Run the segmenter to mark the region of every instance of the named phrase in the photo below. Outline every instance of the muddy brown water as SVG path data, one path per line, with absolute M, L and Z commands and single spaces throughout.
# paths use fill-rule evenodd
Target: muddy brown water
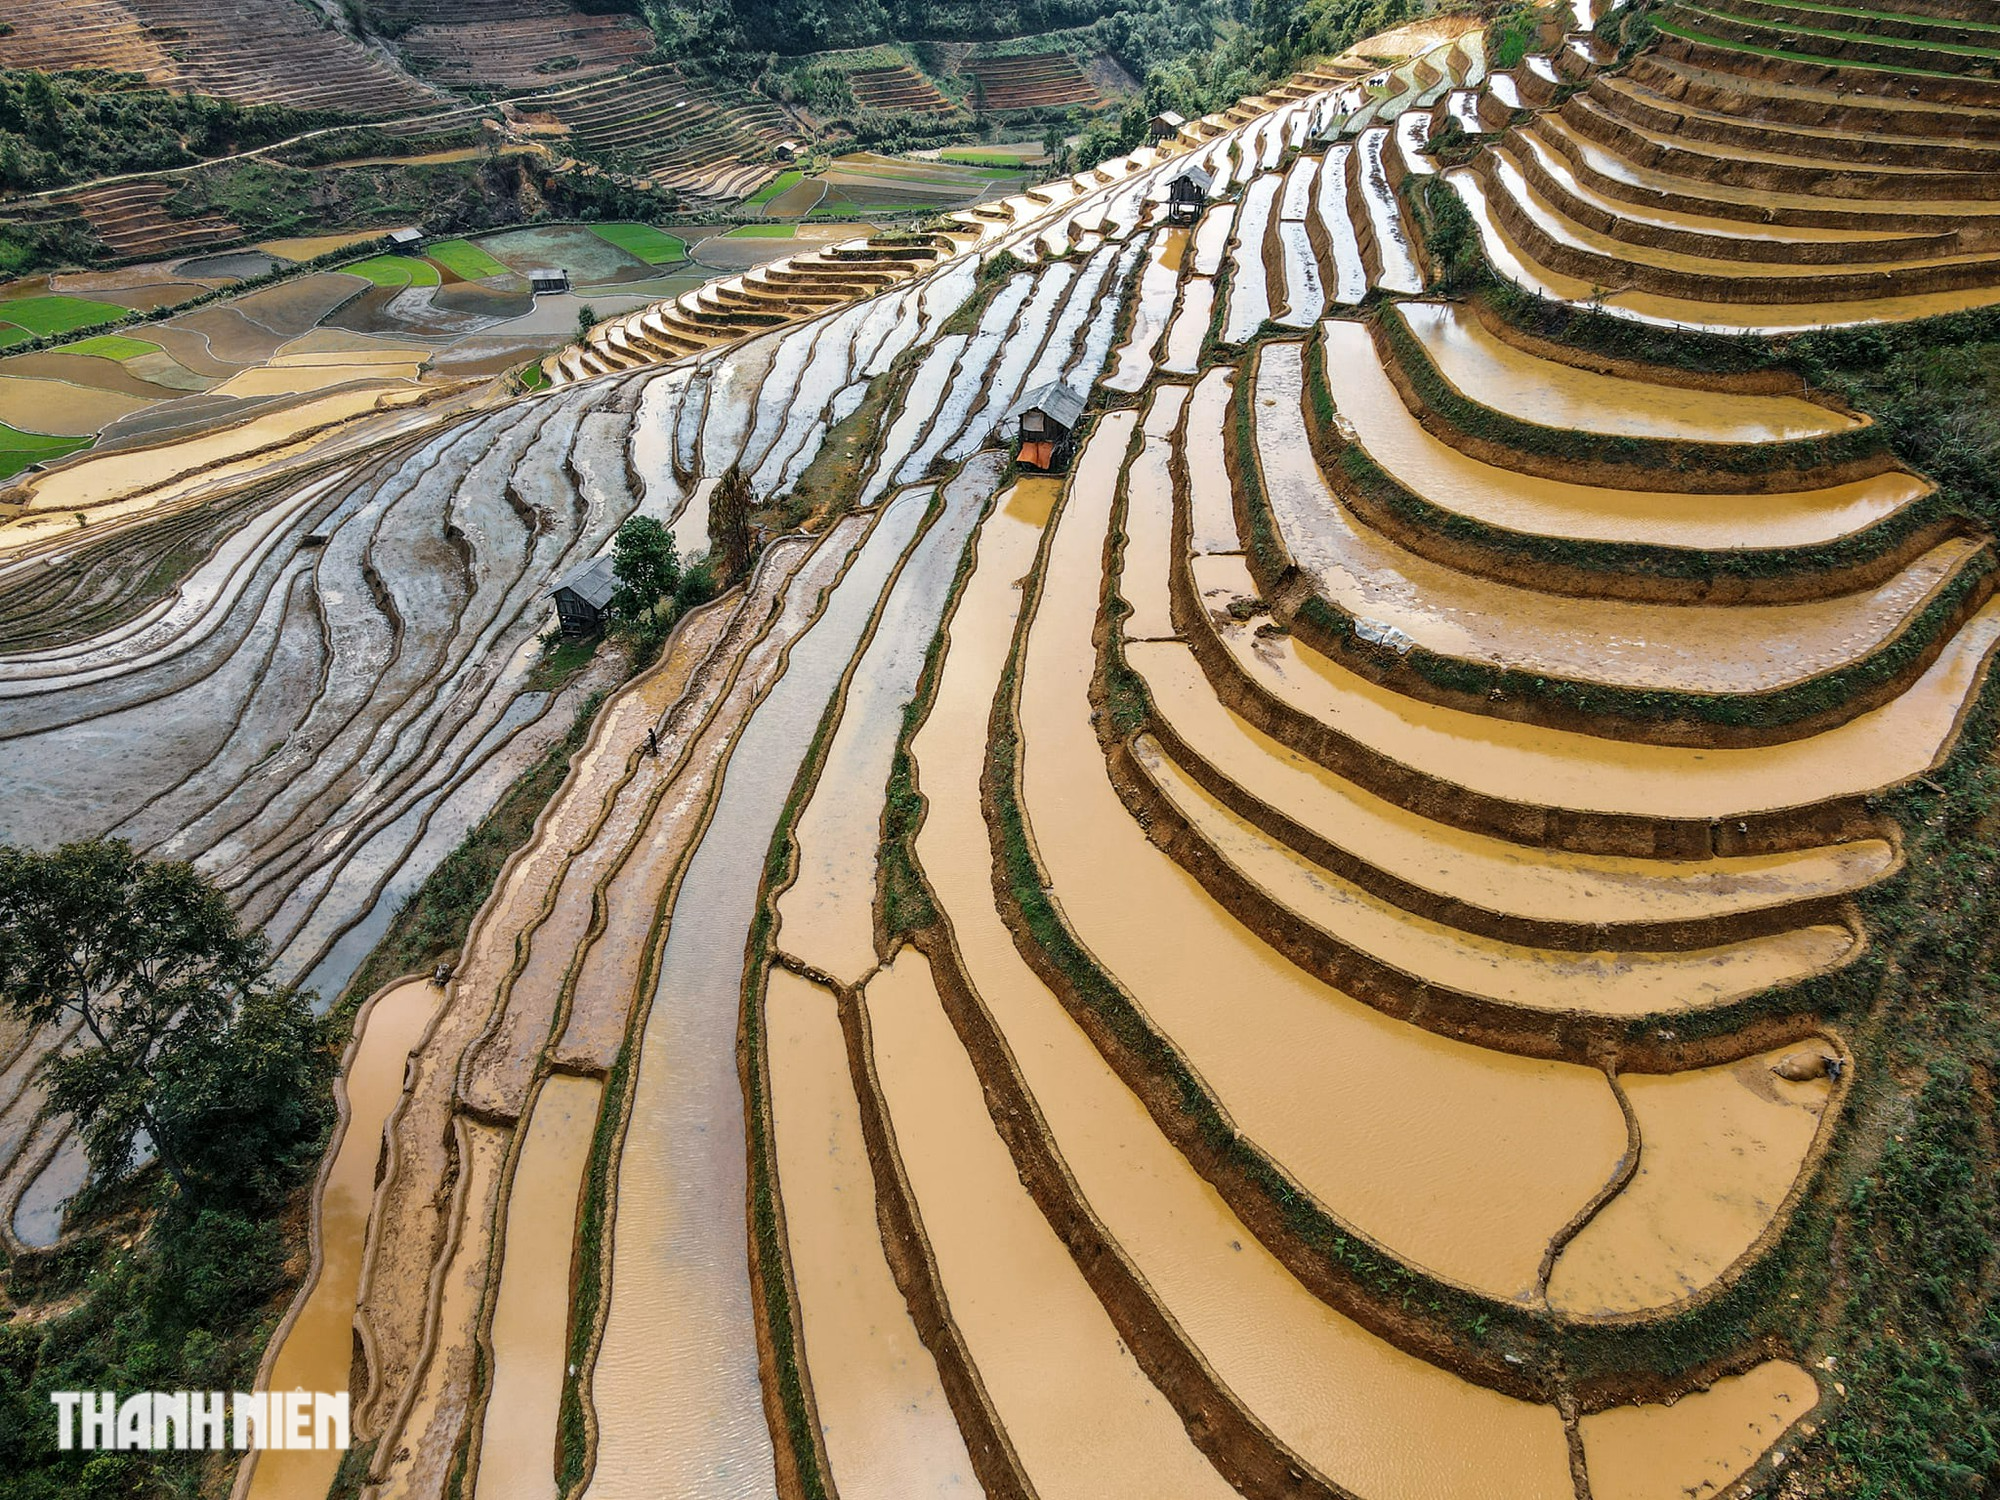
M 1774 1359 L 1742 1375 L 1724 1378 L 1707 1390 L 1686 1396 L 1670 1407 L 1616 1408 L 1581 1419 L 1580 1426 L 1592 1500 L 1674 1500 L 1719 1494 L 1818 1404 L 1818 1389 L 1810 1374 L 1796 1365 Z
M 1506 530 L 1566 538 L 1717 550 L 1808 546 L 1830 542 L 1866 529 L 1922 497 L 1930 488 L 1914 475 L 1899 471 L 1822 488 L 1759 495 L 1679 494 L 1624 490 L 1536 478 L 1476 460 L 1431 435 L 1413 417 L 1385 373 L 1368 331 L 1360 323 L 1331 321 L 1322 326 L 1332 394 L 1342 416 L 1353 425 L 1358 443 L 1392 476 L 1436 506 Z
M 556 1292 L 571 1287 L 577 1214 L 603 1086 L 600 1080 L 558 1075 L 549 1078 L 534 1101 L 506 1204 L 498 1290 L 489 1333 L 492 1372 L 480 1440 L 475 1500 L 552 1500 L 558 1493 L 555 1470 L 558 1411 L 568 1352 L 569 1300 Z
M 1137 414 L 1122 411 L 1104 417 L 1072 476 L 1026 652 L 1021 709 L 1024 807 L 1057 900 L 1074 933 L 1177 1047 L 1239 1127 L 1333 1213 L 1392 1252 L 1448 1280 L 1510 1298 L 1530 1292 L 1549 1239 L 1608 1181 L 1627 1144 L 1624 1120 L 1602 1075 L 1588 1069 L 1490 1053 L 1392 1020 L 1298 970 L 1227 915 L 1188 874 L 1148 841 L 1112 788 L 1091 722 L 1092 630 L 1101 582 L 1100 559 L 1118 467 Z M 1133 644 L 1129 654 L 1174 650 L 1185 647 Z
M 1626 1075 L 1620 1081 L 1640 1126 L 1641 1148 L 1637 1176 L 1564 1249 L 1555 1262 L 1547 1294 L 1553 1308 L 1582 1315 L 1665 1305 L 1702 1289 L 1751 1248 L 1784 1203 L 1826 1116 L 1831 1087 L 1825 1079 L 1787 1082 L 1772 1070 L 1780 1059 L 1802 1049 L 1841 1055 L 1832 1043 L 1814 1039 L 1748 1058 L 1730 1066 L 1672 1075 Z
M 773 1450 L 762 1402 L 743 1215 L 716 1209 L 745 1201 L 745 1142 L 736 1049 L 744 950 L 772 834 L 818 722 L 923 514 L 923 495 L 892 501 L 811 628 L 792 647 L 785 670 L 738 736 L 705 832 L 690 859 L 667 929 L 652 1004 L 637 1053 L 638 1076 L 620 1168 L 609 1307 L 590 1394 L 601 1425 L 591 1496 L 774 1494 Z
M 859 982 L 876 963 L 874 916 L 883 798 L 906 707 L 913 696 L 972 527 L 994 491 L 1005 460 L 991 452 L 976 458 L 942 490 L 942 509 L 917 543 L 886 601 L 869 643 L 856 663 L 812 798 L 796 824 L 798 875 L 777 901 L 779 949 L 849 987 Z
M 1272 343 L 1261 349 L 1255 369 L 1255 457 L 1283 548 L 1337 608 L 1356 619 L 1392 626 L 1438 654 L 1583 681 L 1708 693 L 1768 692 L 1850 664 L 1884 648 L 1981 548 L 1978 538 L 1950 538 L 1877 587 L 1821 600 L 1775 605 L 1675 605 L 1551 595 L 1469 574 L 1424 559 L 1355 520 L 1328 485 L 1300 423 L 1305 376 L 1302 344 Z M 1222 445 L 1219 430 L 1194 431 L 1191 419 L 1188 442 L 1199 529 L 1204 536 L 1222 525 L 1228 494 L 1227 473 L 1207 467 Z M 1218 402 L 1203 402 L 1195 413 L 1205 425 L 1224 416 Z M 1664 510 L 1680 500 L 1656 496 Z
M 262 1386 L 274 1390 L 347 1390 L 354 1347 L 354 1319 L 362 1256 L 385 1126 L 402 1093 L 407 1060 L 436 1010 L 442 992 L 425 980 L 407 980 L 378 995 L 361 1018 L 358 1044 L 339 1085 L 348 1115 L 318 1191 L 314 1229 L 318 1268 L 290 1325 L 262 1373 Z M 274 1450 L 247 1456 L 242 1467 L 249 1483 L 242 1500 L 323 1500 L 341 1456 L 336 1452 Z
M 452 1118 L 459 1170 L 454 1192 L 454 1219 L 459 1225 L 457 1236 L 436 1275 L 436 1321 L 445 1328 L 471 1328 L 477 1321 L 486 1292 L 490 1249 L 495 1228 L 491 1205 L 498 1201 L 499 1183 L 511 1131 L 457 1115 Z M 436 1352 L 410 1394 L 407 1416 L 400 1430 L 393 1470 L 375 1492 L 380 1500 L 421 1500 L 441 1493 L 455 1458 L 472 1351 L 460 1345 Z M 482 1210 L 466 1220 L 465 1207 L 476 1205 Z
M 873 1175 L 834 994 L 788 971 L 776 968 L 769 974 L 765 1025 L 779 1189 L 802 1330 L 803 1353 L 834 1484 L 845 1500 L 912 1500 L 935 1496 L 976 1496 L 982 1493 L 934 1364 L 884 1256 Z
M 1139 766 L 1188 824 L 1199 842 L 1259 892 L 1284 930 L 1319 934 L 1322 941 L 1370 955 L 1414 981 L 1535 1011 L 1637 1017 L 1657 1013 L 1710 1008 L 1835 967 L 1853 957 L 1858 938 L 1845 927 L 1831 924 L 1797 928 L 1717 946 L 1676 952 L 1546 950 L 1473 935 L 1411 913 L 1321 868 L 1234 814 L 1163 756 Z
M 1182 256 L 1188 231 L 1176 228 L 1156 237 L 1141 274 L 1132 330 L 1125 344 L 1119 349 L 1117 365 L 1104 382 L 1108 389 L 1135 393 L 1142 390 L 1152 370 L 1154 354 L 1172 318 Z
M 1853 892 L 1898 868 L 1897 852 L 1885 840 L 1873 839 L 1784 853 L 1672 862 L 1536 848 L 1433 821 L 1360 787 L 1257 730 L 1217 701 L 1190 654 L 1161 651 L 1148 666 L 1146 680 L 1188 754 L 1316 837 L 1417 888 L 1486 912 L 1584 925 L 1695 922 Z
M 1165 579 L 1172 562 L 1173 488 L 1171 436 L 1190 390 L 1186 386 L 1157 386 L 1143 426 L 1144 445 L 1126 472 L 1127 494 L 1123 528 L 1127 534 L 1122 565 L 1126 576 Z M 1127 638 L 1140 639 L 1175 635 L 1168 599 L 1163 588 L 1139 590 L 1125 596 L 1134 611 L 1120 627 Z
M 1304 713 L 1372 748 L 1377 754 L 1439 780 L 1509 802 L 1659 818 L 1730 819 L 1856 796 L 1921 775 L 1943 754 L 2000 633 L 2000 605 L 1988 604 L 1949 641 L 1933 665 L 1898 697 L 1833 729 L 1790 742 L 1746 748 L 1706 749 L 1640 744 L 1533 726 L 1419 702 L 1366 680 L 1290 637 L 1260 638 L 1243 629 L 1223 630 L 1220 639 L 1251 680 Z M 1187 650 L 1172 644 L 1134 643 L 1127 653 L 1135 669 L 1177 694 L 1206 695 L 1208 686 L 1179 665 Z
M 938 700 L 912 746 L 928 810 L 917 840 L 918 857 L 948 917 L 971 982 L 1006 1042 L 1079 1189 L 1182 1332 L 1239 1400 L 1320 1471 L 1365 1497 L 1571 1496 L 1562 1424 L 1554 1410 L 1499 1397 L 1386 1345 L 1313 1298 L 1253 1236 L 1168 1141 L 1067 1012 L 1027 966 L 994 907 L 979 784 L 986 751 L 985 718 L 1003 666 L 1020 597 L 1015 580 L 1032 564 L 1041 516 L 1034 510 L 1004 501 L 978 537 L 979 564 L 953 617 Z
M 979 1379 L 1035 1492 L 1046 1500 L 1149 1494 L 1225 1499 L 1236 1493 L 1188 1440 L 1177 1413 L 1139 1368 L 1064 1245 L 1020 1182 L 1012 1156 L 994 1129 L 975 1072 L 941 1006 L 928 963 L 920 952 L 907 948 L 866 986 L 866 1007 L 879 1086 L 952 1319 L 970 1351 Z
M 1858 426 L 1857 419 L 1797 397 L 1708 391 L 1695 386 L 1668 385 L 1596 372 L 1534 355 L 1501 339 L 1460 304 L 1409 301 L 1397 309 L 1441 372 L 1457 389 L 1474 401 L 1543 425 L 1620 435 L 1681 441 L 1767 443 L 1829 434 Z

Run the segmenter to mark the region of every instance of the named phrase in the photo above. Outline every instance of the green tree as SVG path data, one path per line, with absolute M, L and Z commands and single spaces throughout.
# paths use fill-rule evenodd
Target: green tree
M 307 995 L 269 985 L 267 947 L 259 936 L 244 933 L 220 892 L 186 863 L 142 861 L 121 839 L 64 845 L 48 853 L 0 845 L 0 1003 L 38 1026 L 77 1021 L 84 1045 L 45 1063 L 52 1105 L 74 1116 L 99 1179 L 113 1180 L 133 1167 L 141 1132 L 151 1139 L 162 1165 L 184 1196 L 196 1183 L 232 1183 L 273 1140 L 314 1137 L 330 1065 Z
M 654 517 L 634 516 L 623 524 L 615 537 L 613 570 L 619 585 L 610 603 L 615 617 L 630 623 L 657 624 L 657 606 L 662 599 L 674 596 L 679 587 L 682 571 L 673 534 L 669 528 Z

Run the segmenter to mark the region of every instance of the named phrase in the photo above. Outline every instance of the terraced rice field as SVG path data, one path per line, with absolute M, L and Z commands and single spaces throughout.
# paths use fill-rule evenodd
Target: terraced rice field
M 1013 56 L 972 58 L 962 66 L 974 85 L 978 106 L 982 111 L 997 112 L 1078 104 L 1087 107 L 1100 103 L 1103 97 L 1073 57 L 1062 51 Z
M 143 74 L 154 83 L 250 104 L 279 104 L 373 118 L 437 108 L 442 99 L 377 53 L 345 35 L 322 28 L 311 11 L 288 0 L 253 0 L 221 7 L 206 0 L 84 0 L 60 6 L 12 4 L 5 9 L 9 30 L 0 37 L 0 66 L 47 71 L 106 67 Z M 312 66 L 299 66 L 302 55 L 312 58 Z
M 1433 297 L 1404 179 L 1444 177 L 1503 246 L 1543 147 L 1571 166 L 1658 124 L 1585 118 L 1652 71 L 1684 68 L 1672 106 L 1729 141 L 1648 154 L 1676 201 L 1601 172 L 1594 252 L 1660 268 L 1668 214 L 1738 226 L 1746 293 L 1699 304 L 1752 328 L 1837 257 L 1807 242 L 1914 266 L 1925 236 L 1984 234 L 1968 168 L 1885 222 L 1763 182 L 1788 133 L 1738 149 L 1735 102 L 1780 121 L 1793 94 L 1672 37 L 1615 76 L 1564 49 L 1565 100 L 1536 66 L 1503 75 L 1537 113 L 1443 175 L 1422 150 L 1460 92 L 1500 100 L 1478 42 L 1449 29 L 1379 72 L 1310 74 L 1137 153 L 956 211 L 923 233 L 824 243 L 612 319 L 550 361 L 551 390 L 323 413 L 98 456 L 29 476 L 0 532 L 0 713 L 11 825 L 38 842 L 107 831 L 200 863 L 322 997 L 343 991 L 400 906 L 521 773 L 553 751 L 568 773 L 475 917 L 446 983 L 398 979 L 360 1011 L 314 1217 L 319 1258 L 266 1359 L 266 1382 L 346 1381 L 381 1496 L 1005 1495 L 1644 1500 L 1767 1485 L 1831 1399 L 1842 1350 L 1733 1330 L 1802 1250 L 1795 1214 L 1885 1057 L 1819 1008 L 1814 979 L 1856 966 L 1872 938 L 1858 900 L 1913 858 L 1882 800 L 1947 757 L 2000 639 L 1991 539 L 1892 454 L 1872 420 L 1800 386 L 1585 354 L 1523 331 L 1486 300 Z M 733 472 L 770 526 L 745 577 L 677 624 L 656 664 L 627 677 L 613 652 L 553 694 L 532 675 L 550 582 L 642 513 L 704 552 L 712 500 Z M 58 1242 L 83 1158 L 23 1061 L 69 1040 L 0 1031 L 0 1231 L 19 1245 Z M 1085 401 L 1074 457 L 1052 476 L 1009 465 L 1023 403 L 1056 382 Z M 320 1500 L 333 1466 L 290 1452 L 246 1465 L 246 1495 Z M 1190 160 L 1212 169 L 1211 201 L 1191 225 L 1167 223 L 1168 186 Z M 485 242 L 499 265 L 547 258 L 556 242 L 537 229 Z M 1913 295 L 1892 271 L 1851 307 L 1893 319 Z M 221 308 L 199 326 L 211 348 L 256 332 Z M 120 371 L 176 347 L 98 349 L 82 359 Z M 1943 103 L 1918 98 L 1903 124 L 1943 141 Z M 650 241 L 619 226 L 596 245 L 642 261 Z M 1753 33 L 1760 0 L 1707 0 Z M 263 327 L 313 325 L 302 291 Z M 1875 121 L 1890 104 L 1855 88 L 1841 108 Z
M 635 62 L 651 51 L 651 37 L 644 27 L 621 15 L 583 12 L 559 0 L 483 0 L 469 15 L 466 7 L 429 0 L 388 0 L 379 13 L 398 27 L 397 45 L 418 73 L 448 86 L 480 85 L 510 89 L 544 87 L 551 78 L 594 78 Z
M 551 116 L 597 155 L 611 157 L 626 170 L 697 199 L 732 201 L 755 193 L 781 171 L 770 159 L 771 148 L 782 140 L 807 134 L 782 107 L 739 88 L 696 81 L 669 64 L 655 64 L 549 89 L 518 98 L 520 109 Z
M 888 111 L 900 114 L 948 114 L 953 106 L 929 79 L 905 63 L 891 66 L 858 70 L 848 74 L 848 83 L 856 104 L 862 109 Z

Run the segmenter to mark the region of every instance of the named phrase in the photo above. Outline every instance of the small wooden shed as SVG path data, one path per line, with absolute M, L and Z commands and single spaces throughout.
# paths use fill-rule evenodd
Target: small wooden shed
M 602 628 L 611 599 L 617 588 L 613 559 L 607 555 L 591 559 L 575 568 L 558 582 L 549 596 L 555 603 L 563 635 L 582 636 L 593 634 Z
M 1061 382 L 1051 382 L 1028 392 L 1017 406 L 1021 464 L 1047 472 L 1059 472 L 1067 466 L 1075 448 L 1075 429 L 1082 417 L 1087 402 L 1084 394 Z
M 798 140 L 786 139 L 776 143 L 772 149 L 774 159 L 788 162 L 796 160 L 804 148 Z
M 571 290 L 570 278 L 565 270 L 558 269 L 530 270 L 528 277 L 532 294 L 553 294 L 566 293 Z
M 420 229 L 412 227 L 403 227 L 391 230 L 388 237 L 393 247 L 400 249 L 414 249 L 422 245 L 425 237 Z
M 1169 183 L 1168 214 L 1170 222 L 1190 223 L 1198 219 L 1205 208 L 1213 180 L 1210 174 L 1202 168 L 1190 166 Z
M 1173 111 L 1164 111 L 1150 118 L 1147 129 L 1149 142 L 1158 144 L 1175 139 L 1186 124 L 1185 116 Z

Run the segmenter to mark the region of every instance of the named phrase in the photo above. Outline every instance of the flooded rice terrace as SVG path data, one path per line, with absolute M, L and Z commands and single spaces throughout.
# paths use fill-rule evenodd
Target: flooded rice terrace
M 143 858 L 190 861 L 330 1022 L 342 1053 L 318 1173 L 296 1185 L 256 1386 L 350 1393 L 355 1449 L 252 1453 L 229 1473 L 238 1500 L 562 1500 L 958 1496 L 1632 1500 L 1762 1493 L 1845 1393 L 1841 1348 L 1790 1299 L 1829 1222 L 1831 1171 L 1889 1063 L 1874 1035 L 1825 997 L 1879 961 L 1868 894 L 1923 859 L 1890 794 L 1944 775 L 2000 639 L 1990 537 L 1859 412 L 1774 367 L 1577 332 L 1583 312 L 1734 332 L 1890 320 L 2000 301 L 1971 172 L 1858 157 L 1824 193 L 1794 169 L 1890 109 L 1859 96 L 1809 125 L 1806 82 L 1757 79 L 1678 40 L 1605 72 L 1623 7 L 1576 0 L 1499 73 L 1475 21 L 1432 17 L 1052 184 L 1007 186 L 895 233 L 816 240 L 674 283 L 589 226 L 524 226 L 479 242 L 498 270 L 425 304 L 440 325 L 553 261 L 629 297 L 521 384 L 481 377 L 420 391 L 444 335 L 363 330 L 408 293 L 328 272 L 181 318 L 102 372 L 68 428 L 101 449 L 35 461 L 0 496 L 0 816 L 11 844 L 125 839 Z M 95 1045 L 87 1030 L 0 1011 L 0 1236 L 15 1264 L 40 1265 L 107 1232 L 83 1122 L 55 1108 L 41 1059 Z M 635 522 L 657 523 L 717 589 L 634 599 Z M 1459 281 L 1439 260 L 1450 215 L 1498 276 L 1564 309 Z M 170 362 L 225 421 L 146 424 Z M 27 412 L 62 364 L 0 371 L 0 401 Z

